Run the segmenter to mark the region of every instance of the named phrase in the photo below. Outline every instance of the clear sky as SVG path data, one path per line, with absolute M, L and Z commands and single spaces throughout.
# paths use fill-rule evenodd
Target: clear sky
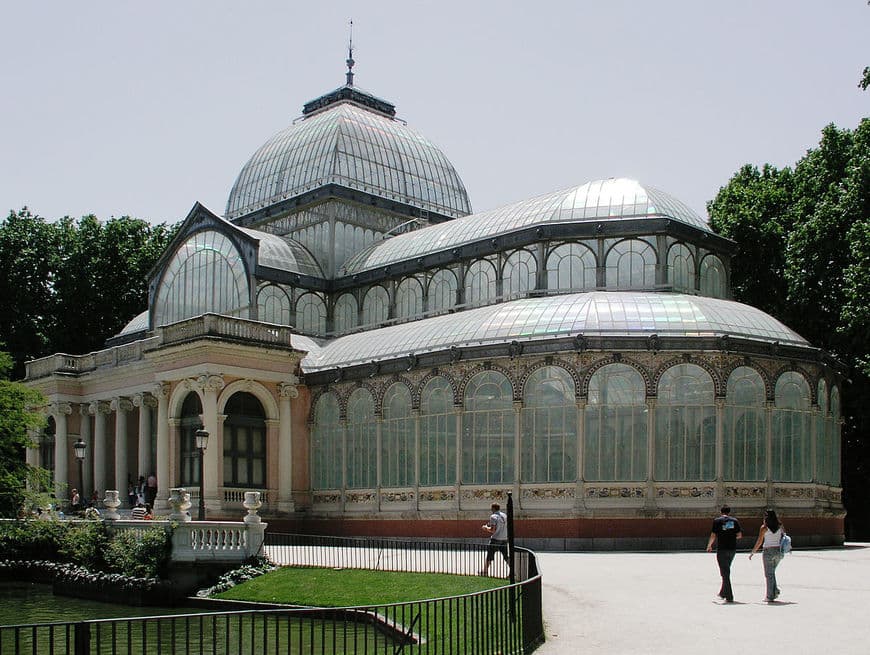
M 266 139 L 300 115 L 303 103 L 344 83 L 348 19 L 353 18 L 357 85 L 396 104 L 398 115 L 441 147 L 463 178 L 476 212 L 603 177 L 628 176 L 673 194 L 703 214 L 706 203 L 743 163 L 791 165 L 816 143 L 825 124 L 854 128 L 870 111 L 870 93 L 856 87 L 864 67 L 870 64 L 870 8 L 865 0 L 638 0 L 490 1 L 460 0 L 303 1 L 149 0 L 36 1 L 1 4 L 2 50 L 0 62 L 0 212 L 27 206 L 47 219 L 93 213 L 102 219 L 127 214 L 155 222 L 182 220 L 196 200 L 222 215 L 230 188 L 244 163 Z

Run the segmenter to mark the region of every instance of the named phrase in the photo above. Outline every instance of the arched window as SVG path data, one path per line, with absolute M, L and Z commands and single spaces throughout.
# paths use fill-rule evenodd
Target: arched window
M 258 311 L 258 320 L 265 322 L 283 325 L 291 325 L 290 310 L 290 301 L 286 292 L 280 286 L 273 284 L 267 284 L 259 289 L 257 297 Z
M 381 485 L 387 487 L 405 487 L 414 484 L 414 422 L 411 412 L 411 395 L 406 385 L 394 382 L 386 391 L 383 401 L 383 417 L 381 435 Z
M 492 263 L 486 260 L 479 260 L 470 264 L 466 272 L 465 287 L 465 305 L 484 305 L 493 301 L 496 296 L 496 270 Z
M 775 388 L 775 407 L 773 417 L 773 478 L 778 481 L 787 482 L 804 482 L 811 480 L 811 396 L 809 384 L 799 372 L 789 371 L 780 375 Z
M 396 288 L 396 317 L 400 319 L 412 319 L 421 316 L 423 312 L 423 293 L 421 283 L 415 277 L 410 277 L 403 280 Z
M 347 481 L 347 487 L 351 489 L 367 489 L 374 488 L 377 483 L 377 446 L 374 401 L 369 391 L 364 388 L 357 388 L 351 395 L 348 401 L 347 418 L 347 445 L 346 449 L 347 465 L 346 477 Z
M 656 411 L 655 460 L 655 479 L 665 481 L 707 481 L 715 479 L 715 414 L 713 381 L 705 370 L 695 364 L 679 364 L 668 369 L 662 376 L 659 383 Z
M 377 285 L 370 288 L 363 299 L 362 324 L 369 327 L 378 325 L 387 322 L 389 315 L 389 296 L 387 290 L 381 286 Z
M 727 298 L 727 289 L 726 272 L 724 264 L 720 258 L 716 255 L 708 254 L 701 260 L 700 273 L 700 295 L 717 298 Z
M 39 443 L 40 467 L 49 471 L 52 473 L 52 479 L 54 479 L 55 467 L 55 450 L 56 424 L 53 416 L 48 416 L 46 425 L 42 432 Z
M 178 430 L 179 438 L 179 486 L 196 486 L 200 485 L 199 468 L 199 452 L 196 447 L 195 432 L 202 427 L 202 408 L 201 401 L 197 393 L 189 392 L 182 405 L 180 421 Z
M 333 328 L 336 333 L 342 333 L 350 331 L 357 326 L 358 314 L 358 306 L 355 297 L 350 293 L 345 293 L 340 296 L 336 302 L 333 315 Z
M 608 252 L 606 260 L 606 286 L 610 289 L 653 289 L 655 284 L 656 253 L 652 246 L 642 240 L 630 239 L 616 243 Z
M 815 480 L 822 483 L 828 483 L 831 470 L 831 458 L 832 452 L 831 445 L 828 440 L 831 435 L 828 429 L 829 417 L 829 400 L 826 380 L 820 379 L 817 386 L 817 402 L 819 410 L 815 417 L 816 459 L 815 465 L 816 471 Z
M 457 281 L 456 276 L 451 270 L 445 269 L 440 269 L 433 274 L 428 286 L 428 313 L 441 313 L 452 309 L 456 303 Z
M 503 268 L 503 276 L 502 289 L 504 298 L 512 298 L 524 296 L 529 290 L 536 289 L 537 262 L 533 254 L 526 250 L 519 250 L 512 253 L 507 259 Z
M 570 291 L 580 291 L 593 290 L 597 287 L 596 274 L 597 263 L 594 253 L 585 245 L 577 243 L 566 243 L 558 246 L 551 251 L 547 259 L 547 286 L 549 290 Z
M 514 479 L 515 428 L 511 384 L 507 377 L 497 371 L 483 371 L 472 378 L 466 387 L 464 403 L 462 446 L 463 482 L 469 484 L 497 484 L 512 483 Z
M 194 234 L 180 245 L 169 260 L 163 273 L 154 304 L 154 325 L 159 326 L 202 315 L 209 312 L 245 318 L 249 316 L 250 295 L 246 270 L 240 254 L 228 238 L 212 229 Z
M 734 369 L 727 380 L 724 419 L 724 479 L 731 481 L 760 481 L 766 478 L 766 436 L 765 403 L 765 385 L 759 373 L 751 367 L 742 366 Z
M 691 252 L 684 244 L 678 243 L 672 245 L 668 252 L 668 266 L 669 280 L 673 290 L 686 292 L 695 293 L 695 259 Z
M 639 481 L 647 479 L 647 457 L 648 439 L 646 393 L 645 383 L 639 372 L 630 366 L 617 363 L 604 366 L 593 374 L 589 381 L 587 403 L 585 412 L 584 459 L 584 478 L 588 481 Z
M 301 331 L 313 334 L 321 335 L 325 333 L 326 329 L 326 307 L 324 301 L 321 296 L 315 293 L 304 293 L 298 300 L 296 304 L 296 327 Z
M 547 366 L 537 370 L 529 376 L 524 389 L 522 416 L 521 451 L 521 481 L 538 483 L 575 481 L 577 476 L 575 459 L 577 444 L 577 419 L 574 382 L 570 374 L 563 368 L 555 366 Z
M 830 435 L 827 441 L 831 450 L 830 467 L 827 477 L 827 482 L 832 485 L 836 486 L 840 486 L 841 482 L 841 408 L 840 393 L 838 387 L 835 386 L 831 388 L 830 397 L 830 416 L 827 429 Z
M 252 394 L 244 392 L 234 393 L 228 401 L 224 410 L 225 416 L 223 432 L 223 482 L 226 487 L 237 487 L 265 488 L 266 484 L 266 433 L 265 414 L 259 400 Z
M 456 484 L 456 414 L 453 410 L 453 392 L 452 387 L 446 378 L 439 376 L 429 380 L 423 388 L 421 396 L 420 419 L 420 486 L 439 486 Z
M 338 399 L 334 393 L 324 393 L 318 400 L 314 412 L 314 422 L 311 428 L 312 456 L 312 485 L 314 489 L 322 490 L 329 489 L 341 489 L 343 485 L 343 430 L 339 419 L 340 415 L 340 408 Z

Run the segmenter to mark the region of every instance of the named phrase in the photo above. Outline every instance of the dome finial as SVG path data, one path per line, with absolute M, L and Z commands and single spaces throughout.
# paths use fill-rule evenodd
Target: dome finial
M 349 86 L 353 86 L 353 80 L 354 74 L 352 70 L 355 63 L 353 56 L 352 34 L 353 32 L 353 22 L 351 18 L 349 22 L 349 34 L 348 57 L 346 61 L 348 69 L 346 75 L 346 84 Z

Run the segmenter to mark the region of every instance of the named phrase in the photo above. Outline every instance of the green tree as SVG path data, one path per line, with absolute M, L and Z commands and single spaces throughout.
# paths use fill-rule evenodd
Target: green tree
M 29 467 L 24 460 L 25 448 L 31 445 L 29 431 L 43 427 L 44 417 L 32 410 L 45 402 L 40 393 L 19 383 L 9 381 L 8 375 L 12 368 L 12 359 L 8 353 L 0 352 L 0 517 L 14 517 L 24 501 L 27 481 L 40 478 L 40 471 Z

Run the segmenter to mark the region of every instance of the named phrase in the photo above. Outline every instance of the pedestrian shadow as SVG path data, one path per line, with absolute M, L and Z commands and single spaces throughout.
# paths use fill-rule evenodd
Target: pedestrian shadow
M 766 601 L 760 601 L 758 604 L 769 606 L 783 606 L 796 605 L 799 603 L 792 601 L 785 601 L 775 600 L 770 602 Z

